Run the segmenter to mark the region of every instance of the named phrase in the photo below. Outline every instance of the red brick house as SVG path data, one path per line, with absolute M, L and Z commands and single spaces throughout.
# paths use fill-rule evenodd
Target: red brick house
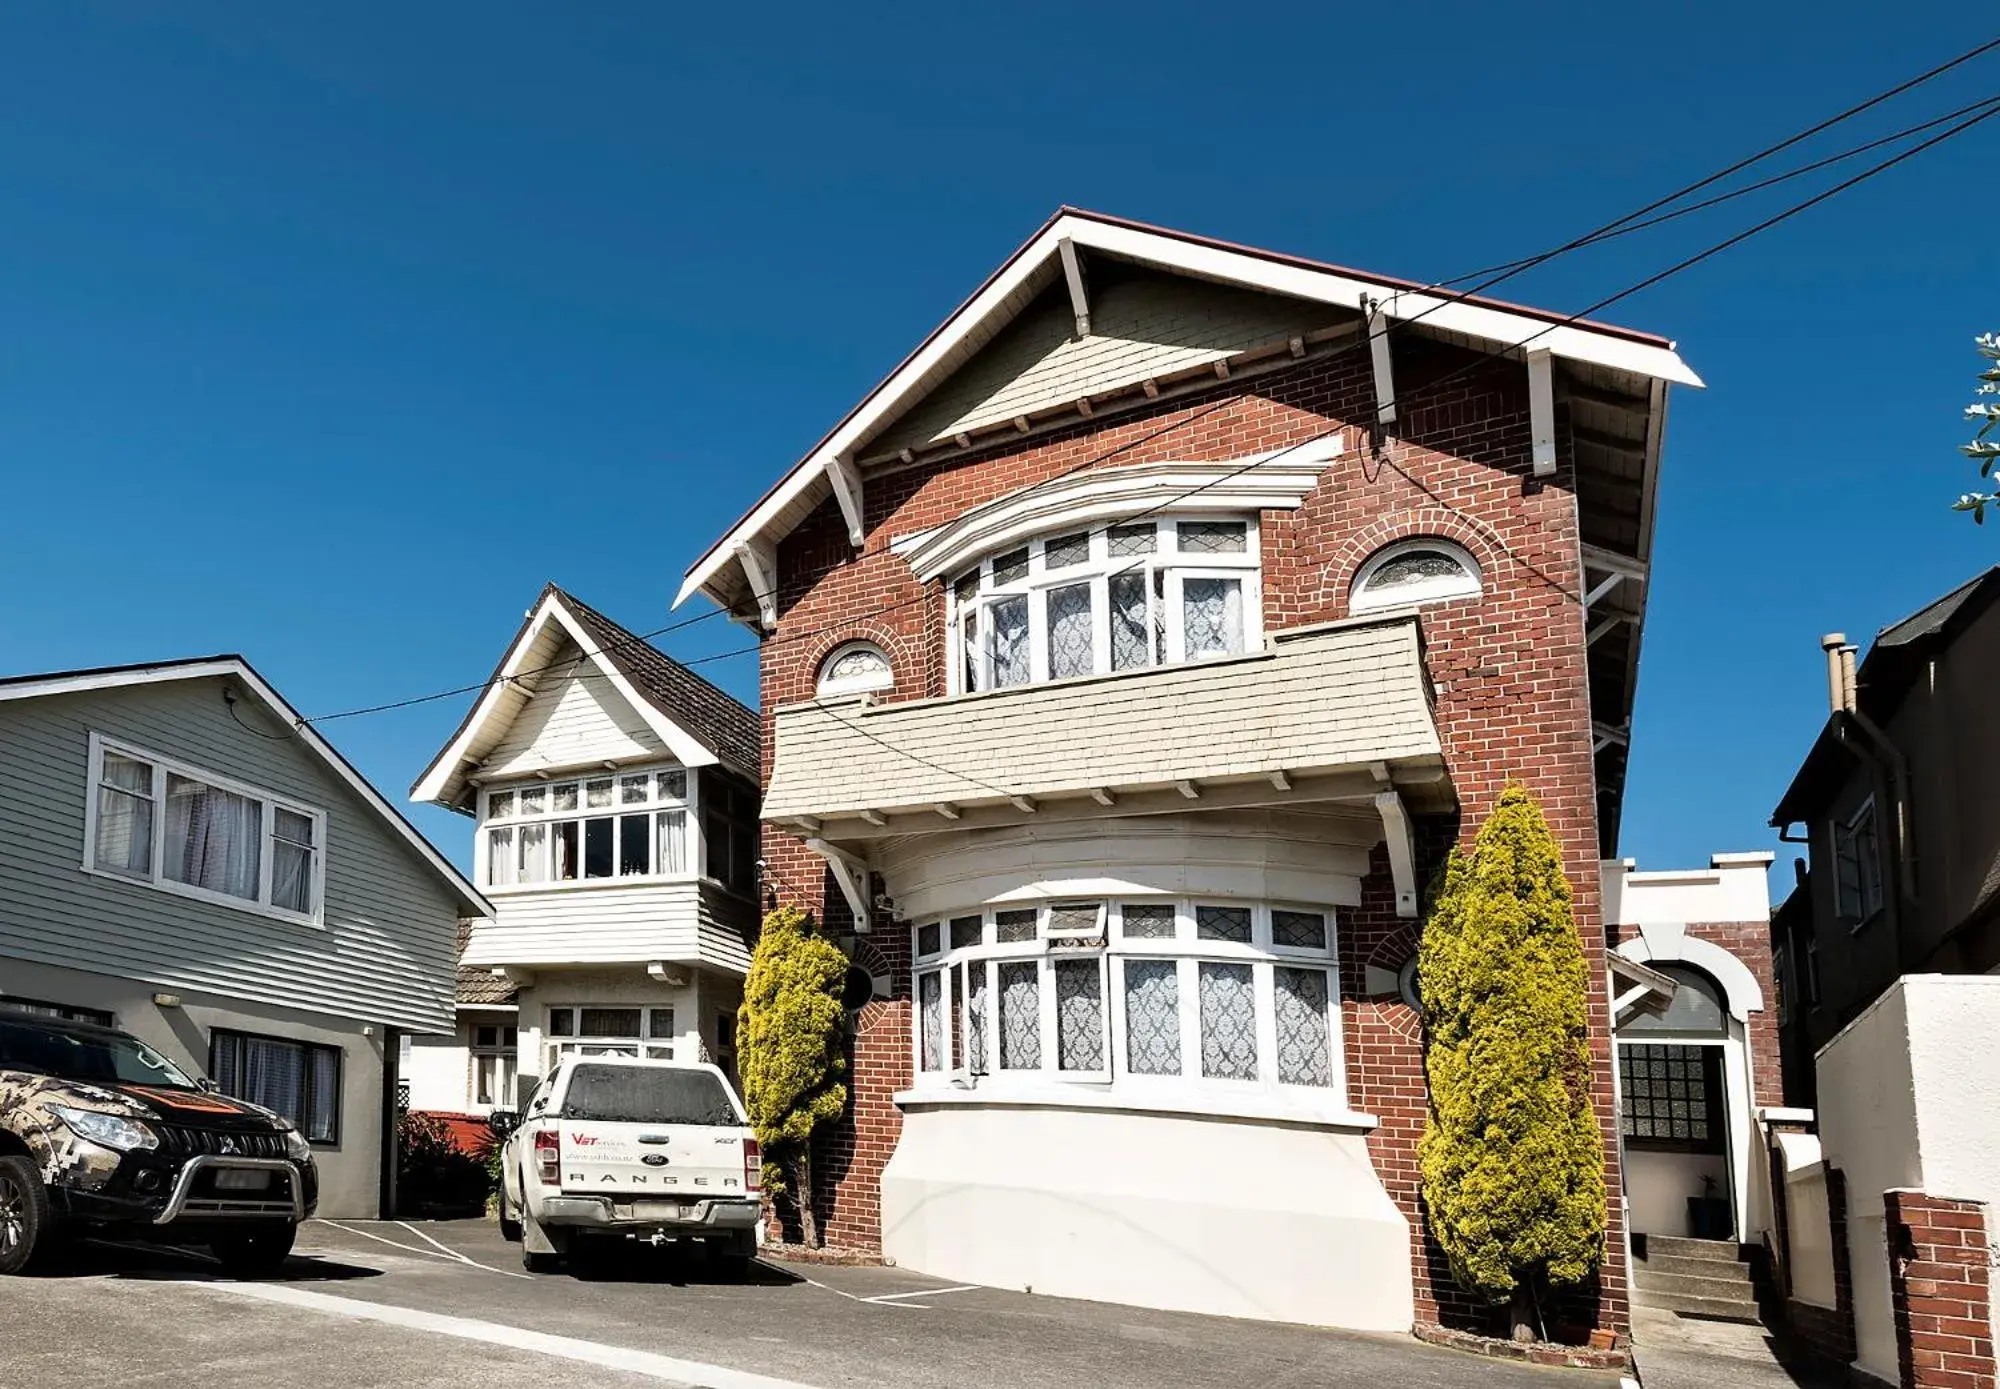
M 828 1238 L 956 1279 L 1149 1305 L 1368 1328 L 1472 1319 L 1422 1230 L 1415 1149 L 1424 1114 L 1419 1021 L 1407 999 L 1421 888 L 1446 845 L 1471 833 L 1509 780 L 1537 793 L 1563 843 L 1594 978 L 1595 1077 L 1614 1193 L 1618 1156 L 1598 863 L 1615 849 L 1668 387 L 1700 384 L 1664 339 L 1486 300 L 1452 300 L 1408 283 L 1064 208 L 791 470 L 689 572 L 682 596 L 702 591 L 763 635 L 766 895 L 817 911 L 877 981 L 857 1016 L 851 1120 L 819 1164 Z M 1625 1247 L 1615 1205 L 1603 1271 L 1576 1316 L 1613 1331 L 1627 1326 Z

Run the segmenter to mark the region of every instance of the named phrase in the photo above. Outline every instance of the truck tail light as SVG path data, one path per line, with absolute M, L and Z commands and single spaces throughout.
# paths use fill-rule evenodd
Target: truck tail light
M 759 1141 L 754 1138 L 749 1138 L 744 1141 L 744 1179 L 746 1191 L 754 1194 L 761 1192 L 761 1153 Z
M 560 1143 L 559 1131 L 554 1130 L 541 1130 L 534 1135 L 534 1146 L 539 1178 L 542 1185 L 559 1188 L 561 1184 Z

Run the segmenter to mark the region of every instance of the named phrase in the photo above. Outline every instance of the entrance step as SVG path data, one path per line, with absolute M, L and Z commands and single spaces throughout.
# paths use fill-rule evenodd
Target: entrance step
M 1635 1277 L 1645 1277 L 1651 1275 L 1689 1275 L 1705 1278 L 1728 1279 L 1746 1288 L 1752 1285 L 1749 1265 L 1741 1262 L 1726 1262 L 1710 1259 L 1654 1253 L 1647 1258 L 1634 1261 L 1633 1268 Z
M 1734 1241 L 1646 1235 L 1645 1246 L 1648 1256 L 1700 1259 L 1713 1262 L 1736 1263 L 1740 1257 L 1739 1247 Z
M 1737 1276 L 1705 1276 L 1647 1271 L 1635 1278 L 1635 1290 L 1650 1295 L 1672 1298 L 1692 1297 L 1707 1300 L 1739 1301 L 1755 1307 L 1754 1292 L 1746 1269 L 1739 1265 Z
M 1662 1293 L 1635 1286 L 1633 1293 L 1633 1304 L 1674 1312 L 1680 1315 L 1751 1324 L 1761 1323 L 1760 1311 L 1756 1302 L 1731 1298 L 1713 1298 Z

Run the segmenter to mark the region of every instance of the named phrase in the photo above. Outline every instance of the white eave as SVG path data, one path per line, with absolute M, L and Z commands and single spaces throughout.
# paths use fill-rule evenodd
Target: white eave
M 851 484 L 854 454 L 986 344 L 1046 286 L 1065 276 L 1064 246 L 1173 273 L 1398 320 L 1422 319 L 1426 327 L 1507 349 L 1523 348 L 1671 384 L 1702 385 L 1669 344 L 1644 335 L 1483 300 L 1457 300 L 1446 292 L 1065 208 L 1025 245 L 690 568 L 676 598 L 676 607 L 698 590 L 729 607 L 739 586 L 716 581 L 727 569 L 764 554 L 834 490 L 829 475 L 838 468 Z

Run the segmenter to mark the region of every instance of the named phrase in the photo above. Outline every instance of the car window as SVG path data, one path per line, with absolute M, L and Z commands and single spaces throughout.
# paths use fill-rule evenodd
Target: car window
M 741 1123 L 725 1085 L 715 1075 L 703 1070 L 658 1067 L 581 1065 L 572 1070 L 560 1117 L 582 1121 L 734 1126 Z
M 197 1083 L 164 1057 L 136 1039 L 115 1033 L 73 1032 L 56 1027 L 24 1024 L 0 1020 L 0 1066 L 39 1072 L 60 1078 L 87 1081 L 128 1083 L 170 1088 L 197 1089 Z

